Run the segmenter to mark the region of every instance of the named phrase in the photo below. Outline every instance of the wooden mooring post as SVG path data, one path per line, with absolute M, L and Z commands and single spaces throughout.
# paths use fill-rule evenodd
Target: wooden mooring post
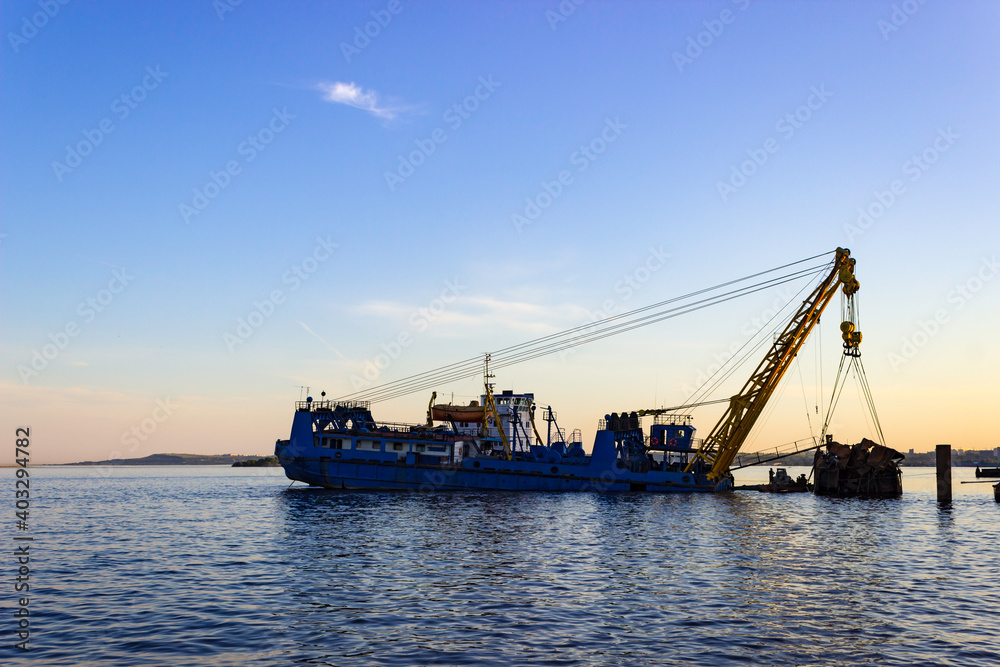
M 946 444 L 936 445 L 936 460 L 937 498 L 939 502 L 950 503 L 952 498 L 951 446 Z

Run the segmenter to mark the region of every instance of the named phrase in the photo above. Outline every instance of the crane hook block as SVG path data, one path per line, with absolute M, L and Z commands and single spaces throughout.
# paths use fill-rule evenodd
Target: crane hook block
M 858 292 L 860 285 L 856 278 L 852 276 L 849 281 L 844 281 L 843 286 L 843 291 L 847 296 L 851 296 Z

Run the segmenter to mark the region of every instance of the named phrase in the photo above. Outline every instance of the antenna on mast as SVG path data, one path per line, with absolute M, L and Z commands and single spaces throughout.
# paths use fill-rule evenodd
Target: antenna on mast
M 495 376 L 489 372 L 489 365 L 491 358 L 491 354 L 486 352 L 485 359 L 484 380 L 484 384 L 488 386 L 491 390 L 494 384 L 489 381 Z

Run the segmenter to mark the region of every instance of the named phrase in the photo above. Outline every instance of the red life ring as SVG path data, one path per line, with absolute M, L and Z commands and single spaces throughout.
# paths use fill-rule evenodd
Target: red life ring
M 651 437 L 650 444 L 653 446 L 657 446 L 659 443 L 658 439 L 654 437 L 652 439 Z
M 671 439 L 669 442 L 669 446 L 674 447 L 678 446 L 676 445 L 678 444 L 676 439 Z

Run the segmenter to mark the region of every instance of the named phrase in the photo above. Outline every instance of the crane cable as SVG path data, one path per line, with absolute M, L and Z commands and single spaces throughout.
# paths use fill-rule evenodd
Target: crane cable
M 807 420 L 811 437 L 815 440 L 815 433 L 811 421 L 811 416 L 808 404 L 808 400 L 806 395 L 806 391 L 801 366 L 798 359 L 798 355 L 795 356 L 795 364 L 797 368 L 800 381 Z
M 631 320 L 607 326 L 608 322 L 633 316 L 643 311 L 691 297 L 686 295 L 554 334 L 499 350 L 491 355 L 494 359 L 493 368 L 500 368 L 596 340 L 723 302 L 799 278 L 822 269 L 822 267 L 813 267 L 717 295 Z M 479 373 L 481 358 L 475 357 L 467 360 L 348 395 L 340 398 L 358 398 L 358 394 L 371 401 L 386 400 L 427 388 L 439 383 L 473 376 Z M 565 337 L 575 333 L 580 334 L 570 338 Z M 586 329 L 593 329 L 588 332 L 578 333 Z M 709 290 L 700 290 L 696 295 Z
M 831 398 L 829 409 L 826 416 L 820 438 L 825 438 L 832 416 L 841 396 L 852 368 L 857 370 L 857 381 L 865 397 L 865 401 L 875 424 L 875 429 L 880 440 L 879 444 L 887 446 L 884 434 L 877 413 L 874 401 L 860 357 L 844 355 L 841 359 Z M 845 362 L 848 359 L 852 360 L 848 364 L 845 374 Z
M 874 400 L 861 359 L 857 357 L 854 362 L 858 369 L 859 384 L 866 398 L 880 441 L 883 446 L 887 446 L 885 438 L 876 409 Z
M 831 419 L 846 380 L 846 375 L 842 384 L 841 379 L 844 368 L 844 364 L 848 356 L 844 354 L 841 358 L 829 405 L 821 433 L 821 439 L 825 439 L 826 434 L 830 424 Z
M 491 369 L 498 369 L 554 353 L 679 316 L 744 296 L 821 271 L 822 267 L 808 273 L 803 272 L 766 281 L 689 304 L 662 311 L 633 320 L 589 332 L 570 338 L 523 350 L 506 358 L 502 357 L 491 364 Z M 376 402 L 406 395 L 434 387 L 441 383 L 468 378 L 480 374 L 481 357 L 477 357 L 463 367 L 455 368 L 437 376 L 414 380 L 395 387 L 391 386 L 379 393 L 361 396 L 360 399 Z M 565 335 L 573 330 L 560 334 Z
M 753 356 L 767 343 L 769 339 L 773 340 L 779 329 L 784 326 L 784 318 L 769 331 L 767 327 L 783 312 L 796 302 L 796 298 L 811 285 L 806 283 L 794 297 L 773 315 L 761 328 L 757 333 L 752 336 L 714 373 L 699 386 L 692 395 L 689 403 L 682 407 L 694 407 L 705 404 L 705 398 L 716 390 L 749 360 Z M 758 335 L 762 335 L 760 339 L 737 359 L 737 357 Z M 733 361 L 732 366 L 726 371 L 726 365 Z M 722 375 L 713 381 L 712 380 L 725 370 Z
M 815 348 L 816 352 L 816 365 L 818 369 L 816 391 L 816 405 L 815 410 L 816 414 L 820 414 L 822 405 L 823 379 L 823 359 L 821 354 L 823 349 L 822 342 L 822 333 L 821 318 L 817 318 L 817 344 Z
M 501 368 L 597 340 L 727 301 L 822 271 L 828 264 L 803 269 L 689 303 L 635 318 L 638 314 L 684 300 L 815 259 L 829 253 L 818 255 L 687 294 L 641 308 L 499 350 L 493 354 L 495 361 L 493 368 Z M 377 402 L 421 391 L 441 383 L 472 377 L 480 372 L 481 357 L 477 356 L 404 378 L 341 396 L 337 400 L 351 399 Z
M 878 436 L 872 423 L 872 419 L 870 417 L 870 410 L 866 409 L 865 400 L 862 396 L 862 392 L 858 378 L 858 372 L 856 367 L 852 365 L 852 376 L 855 381 L 855 387 L 859 403 L 862 410 L 862 414 L 866 424 L 867 432 L 873 438 L 877 438 Z

